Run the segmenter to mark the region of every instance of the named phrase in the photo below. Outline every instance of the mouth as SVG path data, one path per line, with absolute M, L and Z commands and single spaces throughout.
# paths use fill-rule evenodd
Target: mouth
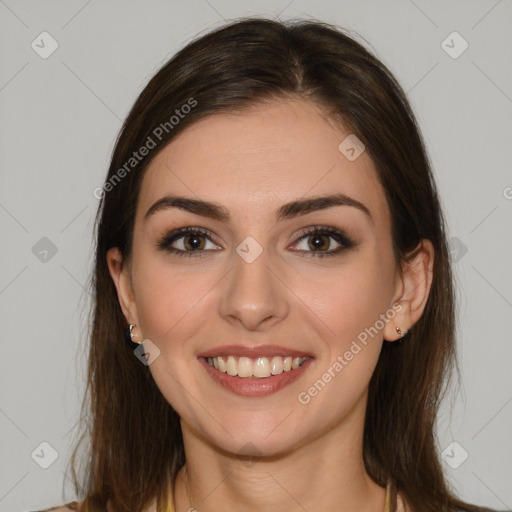
M 211 378 L 222 387 L 238 395 L 250 397 L 265 396 L 277 392 L 298 379 L 311 365 L 314 361 L 314 357 L 309 354 L 273 346 L 262 346 L 254 348 L 235 346 L 226 346 L 199 355 L 198 360 Z
M 293 371 L 301 367 L 309 357 L 278 356 L 268 357 L 258 357 L 255 359 L 247 357 L 239 357 L 232 355 L 227 356 L 207 357 L 206 360 L 209 365 L 217 370 L 233 377 L 256 379 L 264 379 L 287 372 Z

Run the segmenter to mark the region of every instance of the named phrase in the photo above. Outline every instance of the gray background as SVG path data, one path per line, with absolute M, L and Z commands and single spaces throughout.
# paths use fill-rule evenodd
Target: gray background
M 417 114 L 431 156 L 449 224 L 460 298 L 458 344 L 462 373 L 462 389 L 452 393 L 442 408 L 438 430 L 440 453 L 446 449 L 445 472 L 461 498 L 499 509 L 512 509 L 512 340 L 512 274 L 510 270 L 512 221 L 512 71 L 512 1 L 333 1 L 277 0 L 242 2 L 231 0 L 147 1 L 30 1 L 0 0 L 0 164 L 0 220 L 2 247 L 0 254 L 0 303 L 2 356 L 0 360 L 0 510 L 16 512 L 54 505 L 74 497 L 64 475 L 76 429 L 84 377 L 87 313 L 90 296 L 87 283 L 92 255 L 92 226 L 97 203 L 92 191 L 103 182 L 116 135 L 127 112 L 146 82 L 171 55 L 199 33 L 238 16 L 312 17 L 346 27 L 361 34 L 402 83 Z M 60 46 L 45 60 L 30 45 L 44 30 L 50 33 Z M 445 51 L 460 52 L 463 42 L 452 37 L 441 43 L 455 30 L 470 44 L 467 50 L 455 59 Z M 59 456 L 46 470 L 39 466 L 52 463 L 52 451 L 40 442 L 48 442 Z

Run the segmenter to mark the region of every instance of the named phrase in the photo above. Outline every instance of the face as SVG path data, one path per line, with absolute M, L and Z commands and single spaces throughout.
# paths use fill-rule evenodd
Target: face
M 337 148 L 350 133 L 335 127 L 316 105 L 299 100 L 266 104 L 236 115 L 218 114 L 198 122 L 185 130 L 155 157 L 145 173 L 137 205 L 132 257 L 115 279 L 126 318 L 161 352 L 149 367 L 159 389 L 181 417 L 183 429 L 231 453 L 257 452 L 270 455 L 287 452 L 359 420 L 364 416 L 367 389 L 384 340 L 393 338 L 399 312 L 392 305 L 402 297 L 403 286 L 393 254 L 389 210 L 373 163 L 366 151 L 351 161 Z M 215 205 L 216 209 L 196 203 L 172 202 L 177 196 Z M 287 371 L 290 358 L 302 366 Z M 329 196 L 331 201 L 307 201 Z

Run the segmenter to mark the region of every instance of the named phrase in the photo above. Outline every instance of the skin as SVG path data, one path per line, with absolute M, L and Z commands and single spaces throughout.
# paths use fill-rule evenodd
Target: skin
M 194 507 L 200 512 L 241 510 L 250 511 L 384 511 L 385 489 L 373 482 L 365 471 L 362 453 L 362 437 L 369 382 L 384 342 L 399 339 L 396 328 L 408 329 L 421 317 L 431 285 L 433 248 L 426 240 L 411 264 L 398 266 L 392 251 L 390 212 L 372 160 L 365 151 L 352 163 L 337 148 L 349 133 L 335 126 L 317 105 L 302 100 L 274 101 L 237 114 L 216 114 L 187 128 L 153 159 L 143 180 L 137 205 L 132 258 L 124 262 L 116 247 L 108 252 L 109 267 L 126 321 L 135 324 L 136 339 L 149 339 L 162 351 L 149 368 L 161 392 L 180 415 L 187 463 L 179 473 L 175 491 L 177 512 L 185 512 L 191 507 L 184 484 L 187 480 Z M 277 344 L 313 353 L 314 361 L 297 381 L 267 397 L 241 397 L 217 385 L 198 362 L 196 354 L 223 344 L 259 345 Z M 353 340 L 400 300 L 401 309 L 324 388 L 305 405 L 296 398 L 300 392 L 307 391 L 350 347 Z M 352 206 L 339 206 L 276 222 L 273 212 L 283 204 L 299 198 L 327 195 L 342 192 L 366 205 L 373 219 Z M 144 220 L 145 212 L 158 200 L 169 193 L 220 203 L 232 216 L 230 224 L 174 208 L 164 209 Z M 216 239 L 201 238 L 206 244 L 200 257 L 178 257 L 155 246 L 166 233 L 185 226 L 207 228 Z M 331 257 L 319 258 L 308 243 L 315 235 L 298 242 L 305 228 L 316 225 L 343 230 L 357 245 Z M 234 250 L 249 235 L 263 247 L 263 253 L 250 265 Z M 325 235 L 330 243 L 324 251 L 336 250 L 339 243 Z M 185 249 L 186 236 L 173 242 L 173 247 Z

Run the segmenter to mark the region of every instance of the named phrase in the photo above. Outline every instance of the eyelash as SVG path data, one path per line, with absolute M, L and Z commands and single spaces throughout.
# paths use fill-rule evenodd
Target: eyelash
M 345 233 L 337 229 L 320 226 L 313 226 L 308 228 L 302 233 L 294 244 L 295 245 L 307 238 L 317 234 L 327 235 L 332 238 L 338 243 L 342 245 L 338 248 L 329 252 L 313 251 L 294 251 L 299 253 L 304 252 L 313 254 L 313 256 L 304 256 L 309 257 L 322 258 L 328 256 L 335 256 L 342 252 L 355 246 L 355 242 L 348 237 Z M 211 239 L 212 233 L 202 228 L 186 227 L 171 232 L 163 237 L 161 241 L 156 244 L 158 248 L 181 257 L 201 257 L 205 250 L 187 251 L 170 247 L 173 242 L 188 235 L 201 235 Z

